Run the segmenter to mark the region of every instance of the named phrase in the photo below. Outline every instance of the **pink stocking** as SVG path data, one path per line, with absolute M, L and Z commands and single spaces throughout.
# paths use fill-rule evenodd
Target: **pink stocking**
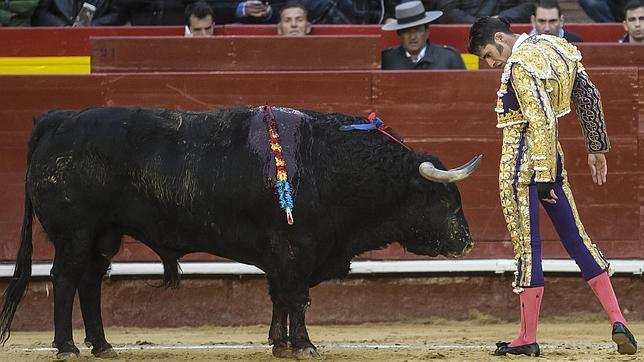
M 616 322 L 620 322 L 627 326 L 627 324 L 621 312 L 620 308 L 607 272 L 604 272 L 589 280 L 588 283 L 599 300 L 610 320 L 612 325 Z
M 521 306 L 521 328 L 519 337 L 510 342 L 510 346 L 513 347 L 535 343 L 537 334 L 537 328 L 540 308 L 544 287 L 536 287 L 532 288 L 525 288 L 519 295 Z

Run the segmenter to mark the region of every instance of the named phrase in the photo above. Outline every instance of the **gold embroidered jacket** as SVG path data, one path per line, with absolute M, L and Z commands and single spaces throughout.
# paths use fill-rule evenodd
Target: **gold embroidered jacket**
M 587 75 L 581 62 L 582 57 L 577 48 L 561 38 L 547 35 L 532 35 L 516 45 L 505 67 L 501 80 L 496 109 L 497 115 L 497 128 L 519 125 L 526 128 L 526 139 L 529 150 L 529 167 L 537 182 L 554 181 L 556 174 L 557 136 L 557 119 L 570 111 L 570 100 L 574 102 L 589 153 L 599 153 L 606 152 L 610 149 L 599 92 Z

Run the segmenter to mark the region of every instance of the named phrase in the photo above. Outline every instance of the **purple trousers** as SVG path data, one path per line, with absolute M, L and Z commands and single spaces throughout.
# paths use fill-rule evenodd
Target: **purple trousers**
M 587 281 L 607 270 L 609 264 L 587 234 L 580 220 L 564 167 L 563 151 L 558 144 L 557 163 L 557 172 L 554 189 L 558 199 L 555 205 L 539 200 L 535 180 L 526 178 L 526 169 L 523 165 L 526 161 L 524 132 L 518 132 L 515 146 L 505 144 L 501 162 L 500 182 L 502 207 L 514 249 L 517 268 L 513 285 L 515 292 L 520 293 L 524 288 L 544 286 L 544 279 L 542 266 L 539 205 L 543 206 L 556 230 L 564 247 L 580 268 L 583 278 Z

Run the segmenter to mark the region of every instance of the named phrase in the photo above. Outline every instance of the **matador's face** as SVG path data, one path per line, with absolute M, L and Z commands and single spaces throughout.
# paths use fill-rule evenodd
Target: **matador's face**
M 500 32 L 496 32 L 493 37 L 494 43 L 489 43 L 482 47 L 478 53 L 479 56 L 492 68 L 499 68 L 504 67 L 512 53 L 513 47 L 516 41 L 516 35 Z
M 499 68 L 504 67 L 511 54 L 512 49 L 509 45 L 495 39 L 495 43 L 488 44 L 482 49 L 480 53 L 480 57 L 492 68 Z

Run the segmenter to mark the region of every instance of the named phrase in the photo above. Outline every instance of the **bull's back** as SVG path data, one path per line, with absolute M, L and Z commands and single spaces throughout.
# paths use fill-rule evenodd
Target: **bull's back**
M 254 201 L 240 196 L 248 192 L 243 186 L 253 189 L 262 188 L 261 166 L 247 148 L 247 113 L 245 109 L 200 113 L 155 109 L 106 107 L 86 109 L 81 111 L 51 111 L 38 118 L 30 140 L 30 157 L 27 188 L 40 214 L 52 214 L 66 207 L 115 214 L 125 218 L 134 210 L 174 219 L 206 217 L 219 202 L 240 204 L 240 200 Z

